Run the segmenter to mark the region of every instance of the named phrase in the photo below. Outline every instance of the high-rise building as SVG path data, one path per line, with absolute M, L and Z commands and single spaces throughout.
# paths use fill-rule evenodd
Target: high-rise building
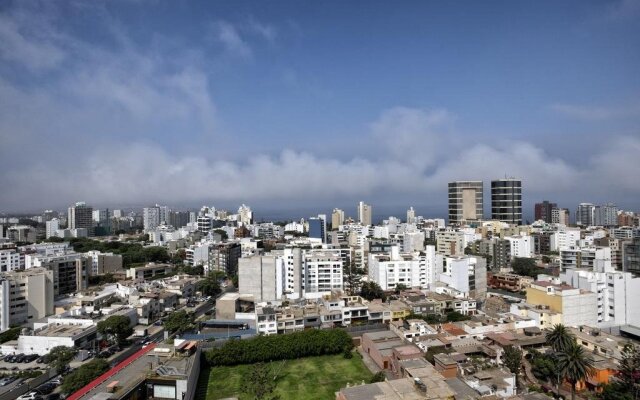
M 569 210 L 565 208 L 556 208 L 558 207 L 551 209 L 551 223 L 565 225 L 569 225 L 570 223 L 570 217 Z
M 372 208 L 370 205 L 363 203 L 365 202 L 360 201 L 358 205 L 358 221 L 363 225 L 368 226 L 372 225 Z
M 622 244 L 622 259 L 623 271 L 627 272 L 631 272 L 635 274 L 640 274 L 640 237 L 636 237 L 631 240 Z
M 309 219 L 309 237 L 312 238 L 321 239 L 323 243 L 326 243 L 326 215 L 318 215 L 318 217 L 313 217 Z
M 186 211 L 169 211 L 169 219 L 168 224 L 176 228 L 180 228 L 185 226 L 189 223 L 190 213 Z
M 407 211 L 407 216 L 406 221 L 408 224 L 412 224 L 416 223 L 416 218 L 415 211 L 413 207 L 410 207 Z
M 552 215 L 553 209 L 557 209 L 557 203 L 552 203 L 546 200 L 541 203 L 535 203 L 534 216 L 536 221 L 542 220 L 547 223 L 552 223 Z
M 576 213 L 576 225 L 585 226 L 593 226 L 595 217 L 595 208 L 594 204 L 590 203 L 581 203 L 578 207 Z
M 93 221 L 93 208 L 87 205 L 83 202 L 78 202 L 73 206 L 68 208 L 68 229 L 74 230 L 83 228 L 87 230 L 89 236 L 94 236 Z
M 618 223 L 617 218 L 618 210 L 617 206 L 611 203 L 604 205 L 598 205 L 594 207 L 594 218 L 593 225 L 598 226 L 608 227 L 612 227 L 617 226 Z
M 41 268 L 33 268 L 28 270 L 9 272 L 0 275 L 0 331 L 4 331 L 11 326 L 29 323 L 53 314 L 54 310 L 54 279 L 52 271 Z
M 250 207 L 243 204 L 239 207 L 238 212 L 238 222 L 242 225 L 249 225 L 253 223 L 253 215 L 252 211 Z
M 448 183 L 449 213 L 449 224 L 457 224 L 463 221 L 473 221 L 483 219 L 483 181 L 456 181 Z
M 51 219 L 51 220 L 46 222 L 46 225 L 45 236 L 48 240 L 48 238 L 57 236 L 57 232 L 60 228 L 59 224 L 59 220 L 56 218 Z
M 143 209 L 143 221 L 144 231 L 147 232 L 154 231 L 160 224 L 160 209 L 157 207 L 147 207 Z
M 332 230 L 337 230 L 340 225 L 343 225 L 345 216 L 344 215 L 344 211 L 340 209 L 336 208 L 334 208 L 332 214 L 332 227 L 331 225 Z
M 522 225 L 522 184 L 521 180 L 512 178 L 493 180 L 491 184 L 492 219 L 512 224 L 518 225 Z

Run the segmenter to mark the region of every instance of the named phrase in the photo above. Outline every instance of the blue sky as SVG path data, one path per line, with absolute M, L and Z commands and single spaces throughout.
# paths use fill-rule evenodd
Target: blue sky
M 446 181 L 458 179 L 489 179 L 509 174 L 523 179 L 526 208 L 547 197 L 573 209 L 579 201 L 612 201 L 630 209 L 640 208 L 640 1 L 432 2 L 197 2 L 159 1 L 8 1 L 0 4 L 0 195 L 0 211 L 35 210 L 83 200 L 98 205 L 141 205 L 158 202 L 179 206 L 206 204 L 229 206 L 242 202 L 272 209 L 308 206 L 329 208 L 350 205 L 360 199 L 386 207 L 415 205 L 435 214 L 446 209 Z

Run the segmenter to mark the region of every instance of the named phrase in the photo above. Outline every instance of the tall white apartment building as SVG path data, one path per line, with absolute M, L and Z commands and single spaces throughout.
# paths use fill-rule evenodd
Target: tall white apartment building
M 360 201 L 358 205 L 358 222 L 365 226 L 369 226 L 372 225 L 372 208 L 370 205 L 363 203 L 365 202 Z
M 417 232 L 405 232 L 403 236 L 402 250 L 405 252 L 410 253 L 418 251 L 423 251 L 425 248 L 424 242 L 425 240 L 425 234 L 421 230 Z
M 147 207 L 143 209 L 143 221 L 144 231 L 147 232 L 154 231 L 160 224 L 160 209 L 157 207 Z
M 240 225 L 249 225 L 253 223 L 253 213 L 250 207 L 244 204 L 243 204 L 239 207 L 238 212 L 238 221 Z
M 616 271 L 611 268 L 605 272 L 595 272 L 591 270 L 577 269 L 568 269 L 560 274 L 560 279 L 567 284 L 577 288 L 589 291 L 596 294 L 597 302 L 597 323 L 602 326 L 640 325 L 640 308 L 637 304 L 640 287 L 640 278 L 634 277 L 631 273 Z
M 57 236 L 57 232 L 60 228 L 59 219 L 57 218 L 53 218 L 45 223 L 46 227 L 45 234 L 45 236 L 48 240 L 48 238 Z
M 533 257 L 534 253 L 534 241 L 532 236 L 526 235 L 519 235 L 515 236 L 507 236 L 503 238 L 510 242 L 510 253 L 512 260 L 516 257 L 525 258 L 529 258 Z
M 459 293 L 465 297 L 471 297 L 477 299 L 483 299 L 486 297 L 487 285 L 487 280 L 486 261 L 483 257 L 467 256 L 461 257 L 444 257 L 444 270 L 439 276 L 438 280 Z
M 34 268 L 29 270 L 11 272 L 0 274 L 0 331 L 4 331 L 12 325 L 18 325 L 36 321 L 54 313 L 54 305 L 53 272 L 42 268 Z
M 343 291 L 343 262 L 339 253 L 328 250 L 312 250 L 305 253 L 303 257 L 304 271 L 302 278 L 303 288 L 305 297 L 312 298 L 320 297 L 323 295 L 329 294 L 334 290 Z
M 434 284 L 437 274 L 442 268 L 442 255 L 436 253 L 435 246 L 426 246 L 425 251 L 420 253 L 400 253 L 400 246 L 392 246 L 390 253 L 369 253 L 368 264 L 368 275 L 371 280 L 379 284 L 383 290 L 393 290 L 399 283 L 408 287 L 417 287 L 425 289 L 429 288 Z
M 550 251 L 559 251 L 559 249 L 572 246 L 576 246 L 580 240 L 581 236 L 581 232 L 580 229 L 565 229 L 552 233 L 550 240 Z
M 333 291 L 343 291 L 343 267 L 344 263 L 339 251 L 328 249 L 305 250 L 296 247 L 274 251 L 267 254 L 239 258 L 238 265 L 239 293 L 244 294 L 251 294 L 258 301 L 273 301 L 285 298 L 296 299 L 301 297 L 314 298 L 319 298 Z
M 407 210 L 407 214 L 406 223 L 409 224 L 415 224 L 417 221 L 415 211 L 413 207 L 411 207 Z
M 92 213 L 92 218 L 95 223 L 102 223 L 108 219 L 108 210 L 106 209 L 94 209 Z
M 0 251 L 0 272 L 7 272 L 16 270 L 24 268 L 24 254 L 20 253 L 14 248 L 2 248 Z

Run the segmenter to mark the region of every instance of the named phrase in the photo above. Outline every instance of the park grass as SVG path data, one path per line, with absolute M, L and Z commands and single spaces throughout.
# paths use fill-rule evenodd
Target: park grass
M 277 386 L 274 394 L 278 394 L 281 400 L 316 400 L 335 399 L 335 392 L 345 387 L 347 383 L 354 384 L 364 381 L 368 383 L 373 374 L 367 369 L 358 353 L 354 351 L 354 356 L 350 359 L 345 359 L 342 354 L 304 358 L 270 363 L 271 369 L 277 376 Z M 213 400 L 236 396 L 243 400 L 249 399 L 248 395 L 240 393 L 241 381 L 250 376 L 252 365 L 238 365 L 240 366 L 226 367 L 203 368 L 200 375 L 196 396 L 196 400 Z

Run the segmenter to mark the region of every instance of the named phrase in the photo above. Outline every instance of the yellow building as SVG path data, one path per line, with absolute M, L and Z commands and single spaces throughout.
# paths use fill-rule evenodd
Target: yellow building
M 527 303 L 534 306 L 542 306 L 541 309 L 547 308 L 551 311 L 562 314 L 562 323 L 569 326 L 589 325 L 593 325 L 597 323 L 597 311 L 596 294 L 591 292 L 575 288 L 568 285 L 545 280 L 533 282 L 530 287 L 525 290 L 527 294 L 526 299 Z M 550 314 L 547 319 L 551 321 L 555 319 Z

